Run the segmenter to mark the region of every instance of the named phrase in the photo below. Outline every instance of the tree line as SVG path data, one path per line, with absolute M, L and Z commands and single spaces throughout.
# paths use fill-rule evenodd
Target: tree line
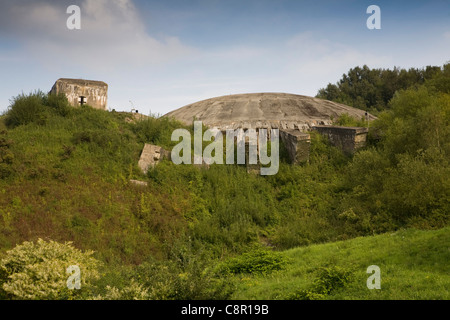
M 442 68 L 438 66 L 427 66 L 423 68 L 410 68 L 408 70 L 396 67 L 390 69 L 376 68 L 372 69 L 365 65 L 352 68 L 335 84 L 330 83 L 324 88 L 319 89 L 316 97 L 329 100 L 348 105 L 374 113 L 389 109 L 389 102 L 397 91 L 420 85 L 436 77 L 441 77 L 448 73 L 450 68 L 450 63 L 446 63 Z

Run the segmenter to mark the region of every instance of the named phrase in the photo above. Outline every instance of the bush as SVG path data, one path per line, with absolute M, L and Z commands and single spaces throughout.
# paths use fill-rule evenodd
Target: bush
M 341 149 L 332 145 L 331 144 L 327 136 L 323 135 L 316 131 L 311 131 L 310 133 L 311 141 L 309 163 L 313 165 L 320 165 L 322 168 L 326 166 L 331 166 L 332 170 L 346 164 L 350 159 Z
M 437 227 L 443 227 L 449 221 L 450 204 L 449 200 L 450 190 L 450 170 L 449 163 L 445 155 L 435 149 L 430 149 L 420 153 L 416 156 L 412 156 L 407 154 L 398 156 L 398 165 L 385 179 L 383 192 L 380 194 L 381 202 L 385 204 L 392 216 L 402 222 L 407 222 L 410 218 L 419 217 L 432 220 L 437 219 L 433 224 Z
M 152 298 L 150 294 L 148 289 L 143 286 L 133 279 L 132 279 L 129 285 L 128 285 L 123 288 L 119 289 L 115 287 L 107 286 L 106 289 L 106 293 L 103 295 L 98 295 L 93 298 L 93 300 L 149 300 Z
M 80 296 L 84 287 L 89 288 L 92 280 L 99 278 L 97 270 L 99 262 L 91 256 L 93 251 L 82 252 L 72 246 L 70 242 L 62 244 L 52 241 L 47 242 L 39 238 L 37 242 L 25 242 L 6 253 L 6 257 L 0 261 L 0 296 L 16 299 L 66 299 Z M 66 272 L 67 268 L 72 265 L 78 265 L 81 271 L 81 290 L 68 291 L 67 287 L 67 281 L 70 275 Z
M 175 120 L 165 117 L 155 118 L 157 117 L 150 116 L 144 120 L 138 121 L 132 125 L 132 131 L 136 134 L 137 140 L 142 143 L 150 143 L 155 144 L 161 146 L 165 148 L 170 148 L 176 145 L 178 142 L 171 141 L 171 136 L 172 132 L 176 129 L 187 128 L 182 124 Z
M 347 113 L 344 113 L 339 116 L 334 123 L 334 124 L 339 126 L 358 127 L 366 127 L 367 125 L 367 121 L 363 118 L 359 119 L 359 120 L 351 116 Z
M 46 94 L 39 90 L 27 95 L 22 93 L 12 99 L 5 118 L 5 122 L 6 126 L 13 128 L 21 125 L 25 125 L 31 123 L 36 123 L 39 125 L 43 125 L 47 124 L 50 115 L 55 115 L 64 117 L 68 116 L 73 108 L 70 105 L 64 93 L 56 94 Z
M 214 267 L 215 263 L 210 254 L 202 250 L 194 250 L 191 243 L 178 245 L 177 243 L 171 248 L 167 261 L 157 261 L 152 259 L 140 265 L 133 276 L 139 281 L 141 291 L 136 290 L 132 292 L 145 292 L 146 297 L 153 300 L 222 300 L 229 299 L 235 289 L 232 280 L 217 273 Z M 132 289 L 125 287 L 120 293 L 124 294 Z
M 223 263 L 219 267 L 219 272 L 223 274 L 237 274 L 241 273 L 254 274 L 267 274 L 271 272 L 276 270 L 280 270 L 284 268 L 288 262 L 282 254 L 275 252 L 264 250 L 258 249 L 258 250 L 245 253 L 239 257 L 233 258 Z
M 47 106 L 56 114 L 64 117 L 70 114 L 71 110 L 73 109 L 70 105 L 68 100 L 65 94 L 64 93 L 60 93 L 58 94 L 47 94 L 49 95 L 44 98 L 44 104 Z
M 5 123 L 8 127 L 16 127 L 21 125 L 25 125 L 33 122 L 37 122 L 40 124 L 44 124 L 46 119 L 44 103 L 44 99 L 45 95 L 42 91 L 37 91 L 34 93 L 30 93 L 29 95 L 21 94 L 13 98 L 6 114 Z
M 336 266 L 331 267 L 325 267 L 317 269 L 317 276 L 313 283 L 311 289 L 304 290 L 300 290 L 292 294 L 287 297 L 288 300 L 316 300 L 325 299 L 327 295 L 329 295 L 335 291 L 345 287 L 353 280 L 353 272 L 349 270 Z

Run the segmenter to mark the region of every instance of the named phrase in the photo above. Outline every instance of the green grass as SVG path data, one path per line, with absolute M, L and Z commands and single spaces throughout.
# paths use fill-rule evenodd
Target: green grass
M 337 267 L 351 272 L 353 278 L 346 287 L 337 289 L 324 297 L 326 299 L 379 299 L 383 300 L 436 299 L 450 299 L 450 276 L 448 264 L 450 260 L 450 226 L 439 230 L 425 231 L 410 229 L 381 235 L 357 238 L 349 240 L 292 249 L 283 252 L 284 256 L 291 261 L 284 270 L 276 271 L 269 275 L 260 276 L 256 275 L 241 275 L 236 278 L 239 287 L 231 299 L 255 299 L 268 300 L 287 299 L 292 293 L 311 288 L 317 276 L 317 269 L 324 267 Z M 380 267 L 381 275 L 381 289 L 368 289 L 366 283 L 367 279 L 370 275 L 365 272 L 370 265 L 376 265 Z

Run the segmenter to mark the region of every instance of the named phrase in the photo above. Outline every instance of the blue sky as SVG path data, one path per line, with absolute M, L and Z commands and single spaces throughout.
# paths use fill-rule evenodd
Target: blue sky
M 372 68 L 421 68 L 431 64 L 441 66 L 450 60 L 450 0 L 412 1 L 344 0 L 340 1 L 264 0 L 207 0 L 187 1 L 95 0 L 0 0 L 0 69 L 2 73 L 0 91 L 0 112 L 5 112 L 11 98 L 22 92 L 28 93 L 37 89 L 48 91 L 56 80 L 61 77 L 100 80 L 109 83 L 108 108 L 119 110 L 129 110 L 134 107 L 144 114 L 163 114 L 193 102 L 217 96 L 239 93 L 262 92 L 284 92 L 314 96 L 320 88 L 338 81 L 350 68 L 366 64 Z M 81 30 L 70 30 L 66 28 L 67 7 L 73 4 L 81 7 Z M 366 27 L 367 7 L 373 4 L 381 7 L 381 30 L 370 30 Z

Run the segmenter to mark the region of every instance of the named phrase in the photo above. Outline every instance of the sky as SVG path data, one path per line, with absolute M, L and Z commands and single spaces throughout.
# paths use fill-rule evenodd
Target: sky
M 440 66 L 450 61 L 450 0 L 413 1 L 377 0 L 175 0 L 154 1 L 132 0 L 0 0 L 0 113 L 6 112 L 12 98 L 22 93 L 28 94 L 37 90 L 48 92 L 58 78 L 72 78 L 105 81 L 108 85 L 108 109 L 120 111 L 135 109 L 144 114 L 161 115 L 194 102 L 214 97 L 238 93 L 281 92 L 313 96 L 329 83 L 336 83 L 350 68 L 366 65 L 372 68 L 422 68 L 429 65 Z M 371 4 L 380 7 L 380 29 L 369 29 L 366 22 L 373 14 L 366 11 Z M 71 4 L 80 7 L 80 29 L 69 29 L 66 22 L 74 16 L 66 10 Z

